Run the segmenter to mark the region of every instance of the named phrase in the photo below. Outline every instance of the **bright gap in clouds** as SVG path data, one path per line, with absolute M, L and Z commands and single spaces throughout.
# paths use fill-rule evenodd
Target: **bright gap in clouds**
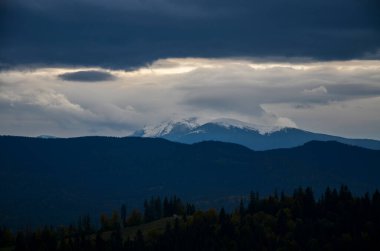
M 146 125 L 154 125 L 166 120 L 191 117 L 198 117 L 202 122 L 220 118 L 230 118 L 264 126 L 298 127 L 302 129 L 350 137 L 369 138 L 380 139 L 380 70 L 380 61 L 290 62 L 265 62 L 261 60 L 249 59 L 170 58 L 159 60 L 148 66 L 132 71 L 119 71 L 97 68 L 42 68 L 26 71 L 13 70 L 0 72 L 0 134 L 25 135 L 34 136 L 42 134 L 61 136 L 102 135 L 125 136 Z

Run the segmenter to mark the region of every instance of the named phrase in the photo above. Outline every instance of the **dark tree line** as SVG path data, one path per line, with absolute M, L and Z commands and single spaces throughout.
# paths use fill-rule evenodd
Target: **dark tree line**
M 195 212 L 195 205 L 187 203 L 183 203 L 181 199 L 175 196 L 169 198 L 165 196 L 162 202 L 160 197 L 153 197 L 149 200 L 145 200 L 144 205 L 144 218 L 145 222 L 150 222 L 161 218 L 170 217 L 174 215 L 185 215 L 183 214 L 190 215 Z
M 227 212 L 223 208 L 219 210 L 211 209 L 205 211 L 195 210 L 193 205 L 183 203 L 178 197 L 166 198 L 162 200 L 157 196 L 145 201 L 143 214 L 134 209 L 128 216 L 126 207 L 122 206 L 120 213 L 114 212 L 111 217 L 105 220 L 107 227 L 102 226 L 99 230 L 95 230 L 89 218 L 83 217 L 78 221 L 78 226 L 71 226 L 67 228 L 51 228 L 47 227 L 39 230 L 27 232 L 20 232 L 15 235 L 10 231 L 4 228 L 0 229 L 0 245 L 5 246 L 13 246 L 15 250 L 159 250 L 339 250 L 377 250 L 380 246 L 380 191 L 360 196 L 353 196 L 346 186 L 342 186 L 339 190 L 327 188 L 320 198 L 316 199 L 311 188 L 297 188 L 292 195 L 274 193 L 270 196 L 262 198 L 256 193 L 251 193 L 247 200 L 242 200 L 238 207 L 232 212 Z M 153 231 L 144 226 L 162 221 L 166 224 L 162 231 Z M 134 217 L 140 219 L 131 226 L 127 221 Z M 138 229 L 132 234 L 126 234 L 132 229 Z M 140 224 L 151 222 L 145 225 Z

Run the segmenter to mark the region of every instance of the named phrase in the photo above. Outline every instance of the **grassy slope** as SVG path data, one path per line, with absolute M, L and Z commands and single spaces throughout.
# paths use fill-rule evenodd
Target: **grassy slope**
M 135 237 L 137 230 L 141 230 L 145 238 L 150 239 L 148 238 L 153 238 L 158 234 L 162 234 L 165 230 L 166 225 L 169 221 L 173 226 L 175 219 L 175 217 L 167 217 L 155 221 L 135 226 L 127 227 L 122 230 L 123 232 L 123 239 L 125 242 L 128 238 L 132 239 Z M 112 233 L 111 231 L 107 231 L 103 233 L 102 234 L 102 238 L 107 241 L 110 237 Z M 95 234 L 91 237 L 95 239 Z

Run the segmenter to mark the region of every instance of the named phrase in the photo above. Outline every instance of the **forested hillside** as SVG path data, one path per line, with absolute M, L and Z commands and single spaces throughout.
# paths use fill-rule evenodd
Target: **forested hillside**
M 28 230 L 20 231 L 15 234 L 5 228 L 0 230 L 0 247 L 7 247 L 7 250 L 53 250 L 100 250 L 225 250 L 377 250 L 380 244 L 379 236 L 380 232 L 380 194 L 377 190 L 371 194 L 367 193 L 362 196 L 354 196 L 346 186 L 342 186 L 339 190 L 327 188 L 320 198 L 316 199 L 311 188 L 297 188 L 292 195 L 274 193 L 265 197 L 261 197 L 256 193 L 252 192 L 248 198 L 241 201 L 239 206 L 231 212 L 227 211 L 223 208 L 216 210 L 212 208 L 205 210 L 195 210 L 193 205 L 185 203 L 178 197 L 164 198 L 155 197 L 145 201 L 143 214 L 135 209 L 127 213 L 126 206 L 122 206 L 120 212 L 114 211 L 111 217 L 103 213 L 100 218 L 101 226 L 96 228 L 89 217 L 81 217 L 76 225 L 56 227 L 45 227 L 34 231 Z

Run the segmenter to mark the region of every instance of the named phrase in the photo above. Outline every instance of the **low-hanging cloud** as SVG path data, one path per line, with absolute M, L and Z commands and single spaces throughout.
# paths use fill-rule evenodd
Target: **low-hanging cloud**
M 88 71 L 81 71 L 69 72 L 58 75 L 59 78 L 63 80 L 69 81 L 86 82 L 93 82 L 110 81 L 115 79 L 115 76 L 107 72 L 103 71 L 100 71 L 90 70 Z
M 229 58 L 221 59 L 189 58 L 171 58 L 157 61 L 150 65 L 130 71 L 109 70 L 80 68 L 40 68 L 33 71 L 20 71 L 14 70 L 0 72 L 0 134 L 34 135 L 51 134 L 58 136 L 103 135 L 125 136 L 146 125 L 153 125 L 172 118 L 198 117 L 202 121 L 224 117 L 236 119 L 256 124 L 272 126 L 297 126 L 303 129 L 353 137 L 379 138 L 380 111 L 374 107 L 380 107 L 380 61 L 343 61 L 327 62 L 313 61 L 309 62 L 293 61 L 287 62 Z M 85 72 L 106 72 L 113 78 L 105 84 L 77 84 L 89 80 L 81 76 L 74 81 L 62 81 L 62 75 L 69 73 L 81 74 Z
M 303 91 L 305 94 L 312 95 L 322 95 L 327 93 L 328 92 L 325 86 L 318 86 L 320 87 L 316 87 L 311 89 L 306 89 Z

